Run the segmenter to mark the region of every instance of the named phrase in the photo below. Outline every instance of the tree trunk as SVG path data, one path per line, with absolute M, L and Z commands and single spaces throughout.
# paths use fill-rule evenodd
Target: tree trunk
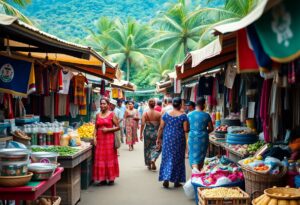
M 131 80 L 129 79 L 130 77 L 130 60 L 128 57 L 126 63 L 127 69 L 127 73 L 126 71 L 127 75 L 127 81 Z

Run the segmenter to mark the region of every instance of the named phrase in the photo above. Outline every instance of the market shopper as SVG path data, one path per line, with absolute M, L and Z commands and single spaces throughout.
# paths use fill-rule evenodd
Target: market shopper
M 174 109 L 164 114 L 161 121 L 158 133 L 157 145 L 158 149 L 162 147 L 162 158 L 159 176 L 159 181 L 164 181 L 162 185 L 166 188 L 170 187 L 169 186 L 169 182 L 173 182 L 175 187 L 180 187 L 182 182 L 186 182 L 185 163 L 185 154 L 186 142 L 185 133 L 187 133 L 189 129 L 189 125 L 187 115 L 181 112 L 182 101 L 179 97 L 173 99 L 173 107 Z
M 188 140 L 189 154 L 189 158 L 190 166 L 199 170 L 201 170 L 202 169 L 207 150 L 209 142 L 209 133 L 213 131 L 213 126 L 211 118 L 209 114 L 205 112 L 204 113 L 205 105 L 205 99 L 201 96 L 197 101 L 197 108 L 196 110 L 189 113 L 188 116 L 190 124 L 190 130 Z
M 160 100 L 158 100 L 154 109 L 159 112 L 162 112 L 162 101 Z
M 117 151 L 114 147 L 114 133 L 120 129 L 118 120 L 114 113 L 110 111 L 109 107 L 109 103 L 108 99 L 100 99 L 100 107 L 101 111 L 96 117 L 94 139 L 94 143 L 96 147 L 95 152 L 93 176 L 94 181 L 100 182 L 99 185 L 104 185 L 108 183 L 109 185 L 113 185 L 116 178 L 119 177 L 119 167 L 118 160 Z
M 163 108 L 162 112 L 163 114 L 172 110 L 173 110 L 172 99 L 173 98 L 169 97 L 165 99 L 166 106 Z
M 126 107 L 125 104 L 124 104 L 122 99 L 118 99 L 117 102 L 117 108 L 121 111 L 120 120 L 119 118 L 120 126 L 121 142 L 124 143 L 124 127 L 125 123 L 124 120 L 124 116 L 126 111 Z
M 129 146 L 129 151 L 133 151 L 135 142 L 138 142 L 137 129 L 138 131 L 138 122 L 140 119 L 138 115 L 138 111 L 135 109 L 134 108 L 134 102 L 130 101 L 128 103 L 128 108 L 125 113 L 124 117 L 125 121 L 126 137 L 126 144 L 130 145 Z
M 161 117 L 161 113 L 154 110 L 155 104 L 155 100 L 153 99 L 148 100 L 149 110 L 143 114 L 142 119 L 142 121 L 140 133 L 140 140 L 143 141 L 144 139 L 144 152 L 145 164 L 148 168 L 150 170 L 155 171 L 156 167 L 155 163 L 160 154 L 161 150 L 162 149 L 157 149 L 156 143 L 157 139 L 158 128 L 159 128 Z
M 112 112 L 114 113 L 118 120 L 119 124 L 120 130 L 114 133 L 116 136 L 117 134 L 117 138 L 119 141 L 120 144 L 122 140 L 121 131 L 122 120 L 123 122 L 122 117 L 121 109 L 120 111 L 117 107 L 117 101 L 113 99 L 111 99 L 110 102 L 110 107 Z M 117 149 L 118 157 L 120 154 L 119 149 L 118 151 Z

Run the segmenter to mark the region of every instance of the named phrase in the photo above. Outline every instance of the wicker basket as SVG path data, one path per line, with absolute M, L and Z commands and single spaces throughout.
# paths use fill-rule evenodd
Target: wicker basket
M 43 196 L 39 197 L 37 200 L 31 201 L 26 201 L 26 205 L 44 205 L 45 203 L 53 205 L 60 205 L 61 201 L 61 197 L 57 196 L 51 197 L 53 196 Z
M 34 173 L 30 172 L 26 175 L 22 176 L 0 176 L 0 186 L 7 187 L 14 187 L 23 186 L 27 184 L 31 179 Z
M 284 179 L 286 175 L 287 169 L 286 167 L 281 167 L 281 171 L 280 173 L 276 175 L 264 174 L 253 171 L 250 167 L 241 165 L 245 181 L 245 189 L 248 194 L 253 198 L 257 196 L 256 194 L 260 194 L 259 195 L 263 194 L 264 190 L 270 188 L 274 186 L 283 186 L 285 185 L 285 181 Z

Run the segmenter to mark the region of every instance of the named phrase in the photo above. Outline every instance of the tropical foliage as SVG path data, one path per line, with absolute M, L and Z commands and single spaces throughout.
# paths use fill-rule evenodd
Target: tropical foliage
M 24 7 L 32 1 L 30 0 L 10 0 L 12 1 L 6 0 L 0 0 L 0 9 L 1 11 L 1 6 L 5 13 L 9 15 L 16 16 L 21 20 L 29 24 L 33 24 L 32 23 L 22 12 L 21 13 L 18 9 L 11 5 L 11 1 L 14 4 L 21 6 L 19 7 Z

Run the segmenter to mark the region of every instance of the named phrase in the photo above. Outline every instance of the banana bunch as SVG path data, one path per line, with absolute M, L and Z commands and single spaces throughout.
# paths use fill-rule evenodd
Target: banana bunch
M 95 126 L 93 123 L 86 123 L 84 124 L 77 129 L 79 130 L 77 130 L 80 137 L 81 138 L 93 138 L 93 137 Z

